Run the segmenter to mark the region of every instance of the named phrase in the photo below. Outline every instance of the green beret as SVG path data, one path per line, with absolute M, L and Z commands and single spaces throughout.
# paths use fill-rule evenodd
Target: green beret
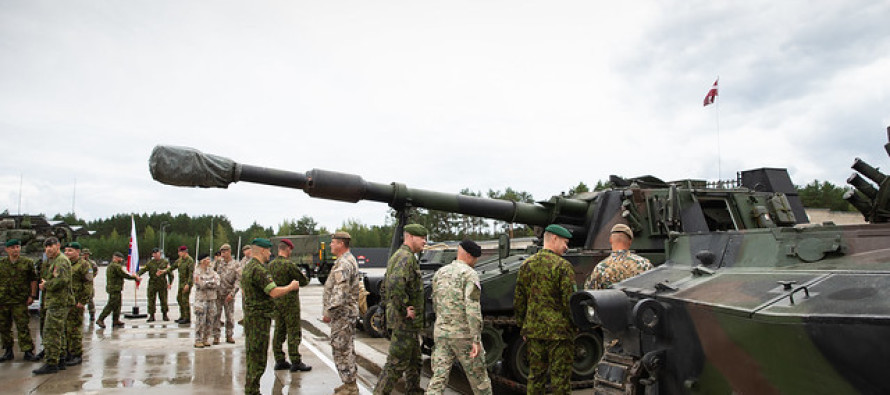
M 21 245 L 21 241 L 18 239 L 9 239 L 5 244 L 6 247 L 11 247 L 15 245 Z
M 428 235 L 427 229 L 421 225 L 414 223 L 416 224 L 410 224 L 405 226 L 404 231 L 414 236 L 425 237 Z
M 265 238 L 255 238 L 250 244 L 265 248 L 271 248 L 272 244 L 270 240 Z
M 126 257 L 122 254 L 124 253 L 118 252 L 117 251 L 113 253 L 113 256 L 121 258 L 125 258 Z
M 81 244 L 77 242 L 71 242 L 67 244 L 66 248 L 71 248 L 79 250 L 83 249 L 82 248 Z
M 545 228 L 545 232 L 548 232 L 564 238 L 571 239 L 572 235 L 567 229 L 559 225 L 551 224 Z

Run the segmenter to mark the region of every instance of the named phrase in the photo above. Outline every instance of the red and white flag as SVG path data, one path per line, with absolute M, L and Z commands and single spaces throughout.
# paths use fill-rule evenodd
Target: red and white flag
M 718 85 L 719 77 L 714 83 L 711 89 L 709 90 L 704 99 L 704 106 L 707 106 L 714 103 L 716 101 L 718 94 Z
M 131 215 L 131 234 L 130 238 L 128 256 L 127 265 L 127 269 L 130 273 L 135 274 L 139 269 L 139 262 L 138 243 L 136 231 L 135 224 L 133 217 Z

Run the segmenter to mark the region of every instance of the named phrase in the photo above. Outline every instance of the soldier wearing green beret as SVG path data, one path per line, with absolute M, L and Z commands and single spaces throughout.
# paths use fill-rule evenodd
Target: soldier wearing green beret
M 92 277 L 90 264 L 81 255 L 82 246 L 77 242 L 71 242 L 65 249 L 65 254 L 71 265 L 71 289 L 76 303 L 69 311 L 66 323 L 66 340 L 68 355 L 67 366 L 73 366 L 82 363 L 84 311 L 92 295 Z
M 571 393 L 570 378 L 574 355 L 573 341 L 576 330 L 572 323 L 569 307 L 569 299 L 576 288 L 573 266 L 561 256 L 567 251 L 568 240 L 573 236 L 568 230 L 556 224 L 546 227 L 543 239 L 543 249 L 523 262 L 518 273 L 514 297 L 514 303 L 516 319 L 521 334 L 527 342 L 527 355 L 530 369 L 527 386 L 527 394 L 541 394 L 546 392 L 549 368 L 549 380 L 554 394 L 567 394 Z
M 105 328 L 104 320 L 110 313 L 112 316 L 112 327 L 123 327 L 124 323 L 120 321 L 120 316 L 122 300 L 121 293 L 123 288 L 124 280 L 130 280 L 139 281 L 139 277 L 131 274 L 123 270 L 121 263 L 123 262 L 124 255 L 118 251 L 113 254 L 112 262 L 108 266 L 106 270 L 106 291 L 108 294 L 108 301 L 96 321 L 96 325 L 101 328 Z
M 65 369 L 61 358 L 64 352 L 65 332 L 65 322 L 71 308 L 75 304 L 71 286 L 71 266 L 67 257 L 61 253 L 59 240 L 51 236 L 44 243 L 47 260 L 40 278 L 39 288 L 44 291 L 45 313 L 45 324 L 42 335 L 42 340 L 46 358 L 44 365 L 32 372 L 36 374 L 56 373 L 60 368 Z
M 252 258 L 243 268 L 241 280 L 241 287 L 243 295 L 244 324 L 247 367 L 245 383 L 245 394 L 259 394 L 260 380 L 265 370 L 269 346 L 270 328 L 274 307 L 272 299 L 280 297 L 299 289 L 299 282 L 294 280 L 285 286 L 278 286 L 273 280 L 266 266 L 271 254 L 271 242 L 263 237 L 252 240 Z
M 0 362 L 14 359 L 13 346 L 12 325 L 15 324 L 18 335 L 19 348 L 24 354 L 24 359 L 28 361 L 37 361 L 33 352 L 34 344 L 30 334 L 29 323 L 28 307 L 37 296 L 37 274 L 33 261 L 26 257 L 21 256 L 21 242 L 17 239 L 10 239 L 4 244 L 7 256 L 0 258 L 0 336 L 5 353 L 0 358 Z
M 404 227 L 403 244 L 389 259 L 384 282 L 385 292 L 384 297 L 387 327 L 392 330 L 392 334 L 386 363 L 374 390 L 374 394 L 390 394 L 395 384 L 404 372 L 408 394 L 420 394 L 424 392 L 420 385 L 420 368 L 421 364 L 419 334 L 423 327 L 423 309 L 425 302 L 423 292 L 423 286 L 419 264 L 416 254 L 422 251 L 426 243 L 427 230 L 419 224 L 409 224 Z

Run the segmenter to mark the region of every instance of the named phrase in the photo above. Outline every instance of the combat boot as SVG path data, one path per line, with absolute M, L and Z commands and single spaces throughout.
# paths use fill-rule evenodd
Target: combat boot
M 8 347 L 10 348 L 6 348 L 5 354 L 1 356 L 0 357 L 0 362 L 2 362 L 9 361 L 14 359 L 14 356 L 12 347 Z
M 45 354 L 45 350 L 41 350 L 36 356 L 37 360 L 42 360 L 44 358 Z
M 304 371 L 309 371 L 313 368 L 312 367 L 303 363 L 304 362 L 301 362 L 294 364 L 290 367 L 290 371 L 293 372 L 301 371 L 306 372 Z
M 149 314 L 149 316 L 146 322 L 154 322 L 155 320 L 154 314 Z
M 227 337 L 226 340 L 227 343 L 234 344 L 235 342 L 235 340 L 231 337 Z
M 107 327 L 106 326 L 103 321 L 104 320 L 99 320 L 95 321 L 96 326 L 103 329 Z
M 59 369 L 57 365 L 44 364 L 39 368 L 32 371 L 34 374 L 39 375 L 46 374 L 57 373 Z
M 24 360 L 28 361 L 35 362 L 39 360 L 34 354 L 33 351 L 29 350 L 24 352 Z
M 68 366 L 73 366 L 80 365 L 82 362 L 82 356 L 80 355 L 71 355 L 66 362 L 67 367 Z
M 163 321 L 170 321 L 170 320 L 167 314 L 165 312 L 163 315 Z
M 276 363 L 274 367 L 274 370 L 287 370 L 291 368 L 291 364 L 285 360 L 279 360 L 281 361 L 276 361 Z
M 200 341 L 196 341 L 194 345 L 194 348 L 203 348 L 205 347 L 204 343 Z
M 334 389 L 334 395 L 358 395 L 359 391 L 356 382 L 348 382 Z
M 214 337 L 213 344 L 216 345 L 220 344 L 220 338 L 218 337 Z
M 112 326 L 115 328 L 121 328 L 125 327 L 125 323 L 124 323 L 120 321 L 115 321 L 117 322 L 113 322 Z

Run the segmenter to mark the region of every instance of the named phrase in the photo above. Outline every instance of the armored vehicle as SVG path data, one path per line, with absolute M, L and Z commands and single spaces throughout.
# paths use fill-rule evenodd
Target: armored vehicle
M 10 239 L 18 239 L 22 241 L 22 253 L 32 257 L 41 257 L 44 250 L 43 243 L 46 238 L 57 237 L 63 244 L 77 239 L 77 237 L 92 234 L 81 226 L 72 226 L 62 221 L 50 221 L 41 215 L 0 215 L 0 243 L 4 243 Z
M 636 235 L 632 248 L 658 265 L 665 260 L 665 242 L 672 233 L 723 232 L 761 228 L 771 230 L 807 222 L 806 215 L 785 169 L 760 169 L 741 172 L 733 184 L 712 185 L 698 180 L 668 182 L 649 176 L 628 179 L 612 176 L 613 189 L 568 197 L 558 196 L 534 204 L 443 193 L 411 188 L 399 183 L 384 184 L 366 181 L 357 175 L 317 169 L 299 173 L 242 164 L 226 158 L 183 147 L 155 146 L 149 162 L 151 174 L 156 181 L 175 186 L 225 188 L 232 182 L 244 181 L 300 189 L 312 197 L 350 202 L 369 200 L 387 204 L 395 210 L 398 218 L 391 248 L 398 249 L 410 208 L 425 208 L 534 226 L 541 237 L 543 227 L 552 223 L 561 224 L 573 233 L 566 258 L 573 264 L 579 289 L 597 262 L 610 254 L 609 231 L 615 223 L 625 223 L 632 227 Z M 482 306 L 485 324 L 483 340 L 496 381 L 521 388 L 528 374 L 524 342 L 517 329 L 513 315 L 513 296 L 517 274 L 522 262 L 537 249 L 533 247 L 520 254 L 501 253 L 498 258 L 477 266 L 482 286 Z M 573 386 L 592 386 L 596 366 L 602 354 L 602 333 L 600 327 L 588 327 L 575 338 L 576 354 L 573 370 Z M 432 324 L 433 317 L 428 314 L 426 321 Z
M 283 239 L 288 239 L 294 244 L 294 248 L 291 254 L 291 259 L 295 262 L 306 277 L 311 280 L 314 276 L 321 284 L 325 283 L 332 267 L 337 258 L 331 254 L 330 247 L 331 235 L 289 235 L 287 236 L 276 236 L 271 239 L 273 243 L 273 257 L 277 255 L 277 250 L 278 242 Z
M 577 292 L 571 298 L 573 320 L 584 331 L 602 327 L 608 347 L 595 375 L 595 394 L 728 394 L 732 393 L 869 394 L 890 394 L 890 384 L 885 380 L 890 352 L 890 202 L 890 183 L 887 176 L 858 158 L 852 166 L 857 172 L 847 180 L 855 187 L 846 196 L 871 224 L 837 226 L 830 222 L 786 228 L 736 229 L 700 232 L 670 233 L 666 241 L 666 262 L 659 267 L 606 289 Z M 890 155 L 890 143 L 884 146 Z

